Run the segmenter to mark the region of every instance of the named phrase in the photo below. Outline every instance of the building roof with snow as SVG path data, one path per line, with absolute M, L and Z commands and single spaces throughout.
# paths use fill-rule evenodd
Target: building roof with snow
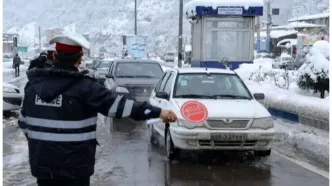
M 291 35 L 299 33 L 295 30 L 272 30 L 270 34 L 270 36 L 272 39 L 276 39 L 282 37 L 288 36 Z M 266 38 L 267 36 L 266 32 L 260 32 L 260 37 L 262 38 Z M 257 33 L 255 33 L 255 38 L 257 37 Z
M 275 26 L 270 29 L 275 30 L 285 30 L 289 29 L 306 28 L 321 28 L 326 27 L 326 25 L 316 24 L 307 23 L 303 21 L 301 22 L 291 22 L 288 24 L 287 25 Z M 266 30 L 266 28 L 262 28 L 262 30 Z
M 292 22 L 303 21 L 322 18 L 327 18 L 329 17 L 329 13 L 328 12 L 324 12 L 326 13 L 317 14 L 302 16 L 295 18 L 289 19 L 288 22 Z

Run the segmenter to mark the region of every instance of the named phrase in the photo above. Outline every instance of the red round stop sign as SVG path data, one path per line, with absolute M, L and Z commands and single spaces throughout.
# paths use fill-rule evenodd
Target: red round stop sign
M 208 112 L 206 107 L 201 103 L 197 101 L 189 101 L 185 103 L 184 103 L 181 108 L 181 113 L 185 120 L 186 120 L 192 123 L 202 123 L 206 121 L 208 117 Z

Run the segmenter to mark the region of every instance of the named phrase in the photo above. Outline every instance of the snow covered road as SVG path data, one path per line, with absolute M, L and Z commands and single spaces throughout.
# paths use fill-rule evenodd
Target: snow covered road
M 144 186 L 155 185 L 204 185 L 208 184 L 215 185 L 222 185 L 231 183 L 235 185 L 244 186 L 264 185 L 265 186 L 297 186 L 328 185 L 327 170 L 327 165 L 321 165 L 309 160 L 303 155 L 290 149 L 285 148 L 276 144 L 273 148 L 273 154 L 268 158 L 259 160 L 254 158 L 249 154 L 244 155 L 240 153 L 198 153 L 184 152 L 181 156 L 181 162 L 168 163 L 164 155 L 163 146 L 151 146 L 149 143 L 148 133 L 146 125 L 127 120 L 122 123 L 112 125 L 112 131 L 109 123 L 104 123 L 104 116 L 99 116 L 98 125 L 98 140 L 101 146 L 98 146 L 95 169 L 95 173 L 92 179 L 92 185 L 113 185 L 117 186 L 130 185 L 140 185 Z M 17 127 L 15 118 L 4 120 L 4 153 L 3 157 L 4 165 L 4 185 L 11 186 L 35 185 L 29 169 L 27 144 L 25 138 L 22 133 Z

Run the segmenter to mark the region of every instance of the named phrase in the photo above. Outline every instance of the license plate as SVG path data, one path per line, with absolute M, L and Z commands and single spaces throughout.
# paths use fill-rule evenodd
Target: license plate
M 245 141 L 247 139 L 247 135 L 245 134 L 213 134 L 212 132 L 211 136 L 211 140 L 216 141 Z

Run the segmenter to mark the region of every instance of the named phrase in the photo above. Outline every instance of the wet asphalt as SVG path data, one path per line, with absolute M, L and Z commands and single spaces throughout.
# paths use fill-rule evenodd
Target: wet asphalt
M 251 153 L 221 152 L 182 152 L 179 160 L 170 162 L 166 159 L 164 149 L 163 140 L 159 138 L 159 144 L 150 144 L 147 127 L 142 123 L 137 123 L 129 120 L 125 120 L 119 123 L 112 124 L 108 121 L 105 122 L 105 118 L 100 115 L 98 123 L 98 140 L 100 144 L 97 150 L 95 170 L 95 174 L 91 178 L 91 185 L 125 186 L 224 186 L 327 186 L 329 182 L 328 179 L 288 160 L 274 151 L 269 158 L 255 159 Z M 27 160 L 28 156 L 26 144 L 26 140 L 15 124 L 8 125 L 4 127 L 4 153 L 3 157 L 4 163 L 4 185 L 9 186 L 29 185 L 31 186 L 35 185 L 35 179 L 31 176 Z

